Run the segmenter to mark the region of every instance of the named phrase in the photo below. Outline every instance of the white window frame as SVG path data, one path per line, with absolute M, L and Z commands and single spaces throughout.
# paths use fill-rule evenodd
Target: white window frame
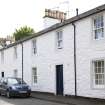
M 32 68 L 32 85 L 34 85 L 37 84 L 38 81 L 38 77 L 37 77 L 37 68 L 35 67 Z M 34 71 L 34 72 L 33 72 Z M 33 74 L 34 73 L 34 74 Z
M 1 63 L 4 63 L 4 51 L 1 51 Z
M 92 27 L 93 33 L 93 39 L 96 40 L 104 39 L 105 36 L 104 35 L 105 32 L 104 27 L 104 16 L 101 12 L 101 14 L 96 15 L 92 18 L 92 22 L 93 28 Z M 102 17 L 103 22 L 103 26 L 101 27 L 95 27 L 94 20 L 95 22 L 95 19 L 101 18 Z M 96 39 L 96 36 L 95 31 L 100 31 L 98 30 L 103 30 L 102 34 L 103 34 L 100 38 L 100 36 L 99 34 Z M 100 24 L 102 23 L 100 22 L 99 22 Z
M 92 61 L 92 86 L 93 86 L 93 88 L 96 88 L 96 89 L 102 89 L 102 88 L 105 88 L 105 59 L 97 59 Z M 95 67 L 95 62 L 99 62 L 99 61 L 102 63 L 102 60 L 104 62 L 103 70 L 104 70 L 104 72 L 103 73 L 99 73 L 98 70 L 101 69 L 102 72 L 102 67 Z M 98 75 L 98 78 L 99 78 L 99 75 L 103 76 L 102 75 L 104 75 L 103 77 L 103 80 L 104 81 L 103 84 L 99 84 L 99 80 L 101 81 L 101 79 L 96 79 L 96 77 L 94 77 Z M 97 80 L 98 81 L 98 83 L 96 84 L 96 82 L 95 81 Z M 97 73 L 95 73 L 95 69 L 96 69 Z M 99 64 L 97 63 L 97 64 Z M 103 74 L 101 75 L 101 74 Z
M 35 38 L 33 41 L 32 39 L 32 53 L 34 56 L 37 52 L 37 45 L 36 44 L 37 42 Z
M 14 49 L 14 57 L 16 60 L 18 56 L 17 55 L 17 46 L 15 46 Z
M 63 30 L 60 30 L 56 31 L 56 43 L 57 49 L 63 49 Z

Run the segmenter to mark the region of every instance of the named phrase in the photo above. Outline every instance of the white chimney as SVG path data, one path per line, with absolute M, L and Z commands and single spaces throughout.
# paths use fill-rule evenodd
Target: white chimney
M 45 16 L 43 17 L 44 19 L 44 28 L 47 28 L 57 23 L 64 22 L 62 21 L 66 20 L 66 13 L 59 11 L 55 10 L 45 9 Z

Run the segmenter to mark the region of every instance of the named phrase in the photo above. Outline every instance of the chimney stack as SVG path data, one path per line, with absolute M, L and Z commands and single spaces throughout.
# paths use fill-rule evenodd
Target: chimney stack
M 66 20 L 66 16 L 67 14 L 63 12 L 57 10 L 45 9 L 44 23 L 44 28 L 47 28 L 57 23 L 64 22 L 62 21 Z
M 45 9 L 45 14 L 44 18 L 47 17 L 61 20 L 63 21 L 66 20 L 66 13 L 62 12 L 57 10 Z

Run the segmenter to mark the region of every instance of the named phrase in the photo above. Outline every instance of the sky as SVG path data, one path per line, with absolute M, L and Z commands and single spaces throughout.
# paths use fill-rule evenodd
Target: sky
M 44 12 L 45 8 L 50 9 L 58 9 L 65 12 L 69 10 L 69 18 L 73 16 L 75 16 L 76 12 L 75 11 L 77 7 L 79 9 L 79 13 L 82 13 L 86 11 L 101 5 L 104 4 L 105 4 L 105 0 L 0 0 L 0 37 L 6 37 L 8 35 L 12 35 L 15 30 L 15 29 L 19 29 L 19 27 L 27 25 L 27 26 L 31 27 L 37 32 L 43 29 L 43 20 Z

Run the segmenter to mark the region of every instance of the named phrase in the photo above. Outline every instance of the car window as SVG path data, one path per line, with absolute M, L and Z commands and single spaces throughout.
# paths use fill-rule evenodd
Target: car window
M 22 80 L 23 79 L 17 78 L 18 83 L 21 84 L 21 83 L 26 84 L 23 80 L 23 83 Z
M 22 79 L 18 78 L 8 78 L 8 84 L 12 85 L 15 84 L 21 84 L 22 83 Z M 24 82 L 23 80 L 23 84 L 27 84 Z
M 8 84 L 12 84 L 10 85 L 14 84 L 18 84 L 18 81 L 16 79 L 12 78 L 8 78 Z

